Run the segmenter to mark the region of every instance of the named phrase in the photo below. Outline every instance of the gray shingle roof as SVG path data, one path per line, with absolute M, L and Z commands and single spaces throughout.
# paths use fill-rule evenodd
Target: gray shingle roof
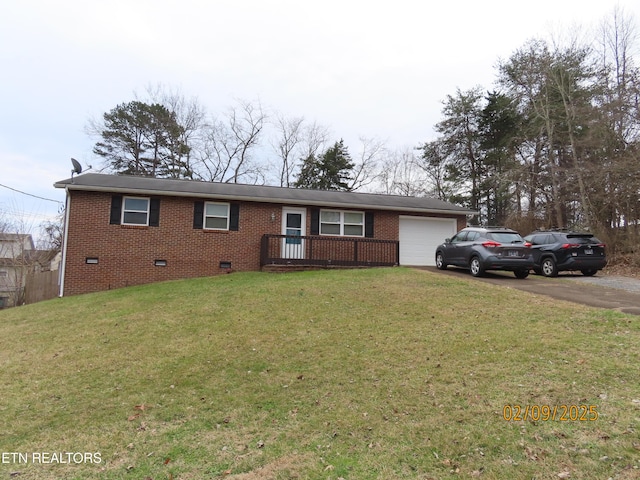
M 412 197 L 352 192 L 315 190 L 239 184 L 154 178 L 131 176 L 88 173 L 54 183 L 55 188 L 65 188 L 69 190 L 94 191 L 129 194 L 168 196 L 176 196 L 219 199 L 291 204 L 337 208 L 355 208 L 430 213 L 471 214 L 476 212 L 453 204 L 429 197 Z

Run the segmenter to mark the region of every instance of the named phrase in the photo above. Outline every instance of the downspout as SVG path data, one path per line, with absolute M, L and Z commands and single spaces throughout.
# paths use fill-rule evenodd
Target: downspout
M 66 193 L 65 212 L 64 232 L 63 239 L 63 243 L 61 265 L 59 277 L 59 297 L 63 297 L 64 293 L 65 271 L 67 256 L 68 231 L 69 229 L 70 201 L 70 194 L 67 186 L 65 188 Z

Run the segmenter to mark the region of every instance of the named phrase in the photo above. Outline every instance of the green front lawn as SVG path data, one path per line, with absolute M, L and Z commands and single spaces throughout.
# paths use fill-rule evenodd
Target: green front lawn
M 432 479 L 455 478 L 513 479 L 594 478 L 632 479 L 640 477 L 640 317 L 574 305 L 482 283 L 463 275 L 456 277 L 403 268 L 275 274 L 247 273 L 143 286 L 50 301 L 0 312 L 0 478 L 37 479 L 216 479 Z M 518 412 L 516 406 L 530 406 L 527 421 L 504 420 Z

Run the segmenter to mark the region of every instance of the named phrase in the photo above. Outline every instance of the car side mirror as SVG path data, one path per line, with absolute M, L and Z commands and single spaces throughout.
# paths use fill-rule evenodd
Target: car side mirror
M 447 243 L 451 243 L 451 239 L 450 238 L 446 238 L 444 241 L 444 243 L 449 244 Z

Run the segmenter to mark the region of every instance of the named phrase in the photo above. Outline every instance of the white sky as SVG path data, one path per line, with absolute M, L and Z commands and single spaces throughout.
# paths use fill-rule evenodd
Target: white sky
M 170 89 L 178 89 L 186 97 L 197 97 L 212 115 L 221 111 L 238 99 L 260 101 L 263 106 L 325 125 L 355 153 L 358 136 L 379 137 L 391 148 L 412 147 L 434 138 L 433 127 L 441 118 L 442 101 L 459 88 L 463 90 L 479 85 L 491 90 L 498 60 L 506 59 L 529 39 L 580 28 L 592 32 L 618 6 L 640 23 L 639 0 L 539 0 L 531 3 L 514 0 L 455 0 L 432 2 L 413 0 L 325 0 L 319 3 L 300 0 L 22 0 L 1 2 L 0 17 L 0 184 L 40 196 L 64 202 L 64 192 L 53 188 L 52 183 L 70 176 L 72 156 L 84 165 L 100 163 L 91 153 L 93 142 L 84 131 L 87 121 L 142 93 L 148 85 L 161 84 Z M 0 187 L 0 210 L 32 225 L 57 212 L 57 203 L 35 199 Z

